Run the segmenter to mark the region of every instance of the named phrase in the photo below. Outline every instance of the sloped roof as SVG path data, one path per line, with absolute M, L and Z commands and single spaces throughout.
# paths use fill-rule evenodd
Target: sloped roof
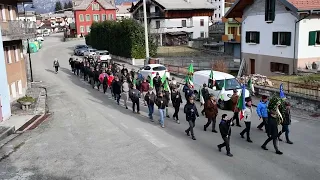
M 205 0 L 154 0 L 161 5 L 167 10 L 175 10 L 196 9 L 215 9 L 215 7 L 210 3 Z
M 86 10 L 92 2 L 94 0 L 73 0 L 74 4 L 74 5 L 73 9 L 76 10 Z M 96 0 L 96 2 L 100 4 L 104 9 L 116 9 L 115 5 L 114 0 Z M 111 1 L 112 3 L 112 4 L 110 3 Z
M 303 10 L 309 10 L 320 9 L 320 0 L 286 0 L 289 2 L 298 9 Z

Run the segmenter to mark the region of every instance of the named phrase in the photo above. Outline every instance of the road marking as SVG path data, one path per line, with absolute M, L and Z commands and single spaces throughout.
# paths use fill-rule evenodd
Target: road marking
M 124 123 L 120 123 L 124 128 L 128 129 L 128 128 Z
M 162 148 L 167 147 L 165 144 L 158 140 L 151 134 L 149 132 L 142 128 L 136 128 L 137 131 L 147 140 L 154 145 L 159 148 Z

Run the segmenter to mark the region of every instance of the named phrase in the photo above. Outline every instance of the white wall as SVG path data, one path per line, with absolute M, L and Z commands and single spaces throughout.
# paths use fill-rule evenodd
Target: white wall
M 153 19 L 150 24 L 150 29 L 151 33 L 158 33 L 175 32 L 182 31 L 189 32 L 193 32 L 193 37 L 191 38 L 199 38 L 201 34 L 202 30 L 207 38 L 208 37 L 209 23 L 209 17 L 207 16 L 195 16 L 197 17 L 187 18 L 165 19 Z M 156 21 L 160 21 L 160 29 L 155 29 L 156 27 Z M 188 27 L 182 27 L 182 20 L 186 20 L 186 26 Z M 203 19 L 204 21 L 204 26 L 200 26 L 200 20 Z
M 262 15 L 250 15 L 245 18 L 242 25 L 241 38 L 242 48 L 242 52 L 247 53 L 274 56 L 290 58 L 293 58 L 294 48 L 294 30 L 295 22 L 296 18 L 292 14 L 288 13 L 280 13 L 282 14 L 277 14 L 274 22 L 269 24 L 265 22 L 265 18 L 264 14 Z M 272 44 L 272 36 L 273 32 L 283 32 L 281 31 L 291 32 L 291 46 L 285 46 L 279 47 Z M 256 31 L 260 32 L 260 44 L 252 45 L 245 42 L 246 31 Z
M 222 21 L 222 17 L 223 17 L 226 11 L 225 12 L 224 4 L 225 0 L 208 0 L 206 1 L 210 3 L 217 9 L 215 10 L 214 11 L 214 15 L 213 13 L 212 20 L 215 21 Z M 220 18 L 219 16 L 220 14 Z
M 27 19 L 29 21 L 36 22 L 36 16 L 29 16 L 27 17 L 19 17 L 19 20 L 25 21 L 23 20 Z
M 298 47 L 298 58 L 313 58 L 317 57 L 320 58 L 320 46 L 310 46 L 308 45 L 309 37 L 309 32 L 312 31 L 320 31 L 320 18 L 313 18 L 311 19 L 305 19 L 299 22 L 299 24 L 297 30 L 299 30 L 299 36 L 297 41 Z

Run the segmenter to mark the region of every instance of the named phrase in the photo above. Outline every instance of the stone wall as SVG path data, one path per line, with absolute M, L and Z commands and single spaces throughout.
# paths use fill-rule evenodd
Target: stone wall
M 142 59 L 128 58 L 118 56 L 112 55 L 112 59 L 117 60 L 115 61 L 119 61 L 130 64 L 130 65 L 139 66 L 144 66 L 145 64 L 145 59 Z
M 293 107 L 299 109 L 311 112 L 320 112 L 320 99 L 314 99 L 307 97 L 300 96 L 295 94 L 287 93 L 286 95 L 287 99 Z M 271 96 L 275 93 L 278 93 L 279 95 L 279 89 L 274 89 L 266 87 L 260 86 L 255 86 L 255 88 L 256 94 L 261 95 Z

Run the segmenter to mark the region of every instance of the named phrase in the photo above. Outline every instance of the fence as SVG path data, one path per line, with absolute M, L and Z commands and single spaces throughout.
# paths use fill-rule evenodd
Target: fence
M 279 90 L 280 85 L 283 84 L 283 88 L 285 93 L 288 94 L 294 94 L 300 96 L 302 96 L 314 99 L 320 99 L 320 85 L 312 85 L 308 84 L 298 83 L 287 81 L 282 81 L 268 78 L 273 84 L 269 84 L 265 83 L 265 84 L 261 86 L 273 89 L 277 89 Z

